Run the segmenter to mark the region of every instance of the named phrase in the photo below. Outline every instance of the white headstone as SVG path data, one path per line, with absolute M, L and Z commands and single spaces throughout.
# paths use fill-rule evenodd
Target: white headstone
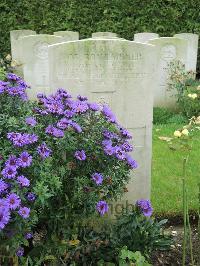
M 148 43 L 148 41 L 152 39 L 159 38 L 159 35 L 155 33 L 143 32 L 142 33 L 138 33 L 134 34 L 134 41 L 144 43 Z
M 100 39 L 107 38 L 105 39 L 109 38 L 107 39 L 116 38 L 119 36 L 115 33 L 109 32 L 94 32 L 96 33 L 92 33 L 92 38 L 102 38 Z
M 108 103 L 117 116 L 121 124 L 126 127 L 132 132 L 135 149 L 133 155 L 138 162 L 139 167 L 135 172 L 131 174 L 131 181 L 128 188 L 129 190 L 125 199 L 131 201 L 141 198 L 150 198 L 151 168 L 151 154 L 152 132 L 153 94 L 153 88 L 154 78 L 153 73 L 156 62 L 156 51 L 154 46 L 146 44 L 137 43 L 125 40 L 111 39 L 87 39 L 83 40 L 49 46 L 50 84 L 53 92 L 60 87 L 64 88 L 70 91 L 74 96 L 79 94 L 88 96 L 91 101 L 103 101 Z
M 14 31 L 10 31 L 11 50 L 12 59 L 16 62 L 17 65 L 15 70 L 17 74 L 23 76 L 23 72 L 21 64 L 22 64 L 20 51 L 19 40 L 22 37 L 31 35 L 35 35 L 36 33 L 35 31 L 29 30 L 12 30 Z
M 63 41 L 62 37 L 52 35 L 42 34 L 34 35 L 24 37 L 19 40 L 22 53 L 23 70 L 24 76 L 25 81 L 32 87 L 28 94 L 30 98 L 34 98 L 40 91 L 44 92 L 48 94 L 49 82 L 49 78 L 48 49 L 48 45 L 58 43 Z
M 62 37 L 64 41 L 70 41 L 79 40 L 79 32 L 69 31 L 58 31 L 53 33 L 55 34 L 53 35 L 60 36 Z
M 174 91 L 169 90 L 169 86 L 170 62 L 171 62 L 175 60 L 181 61 L 184 65 L 186 63 L 188 42 L 185 40 L 172 37 L 161 37 L 163 38 L 154 39 L 149 41 L 149 43 L 155 45 L 158 51 L 159 57 L 157 68 L 157 72 L 155 76 L 155 78 L 157 81 L 157 86 L 155 87 L 154 96 L 154 106 L 159 107 L 174 107 L 176 102 L 176 100 L 175 96 L 176 92 Z
M 197 59 L 198 47 L 198 42 L 199 36 L 197 34 L 187 33 L 182 33 L 174 35 L 174 37 L 184 39 L 188 41 L 188 49 L 187 56 L 186 69 L 187 71 L 191 71 L 196 72 Z

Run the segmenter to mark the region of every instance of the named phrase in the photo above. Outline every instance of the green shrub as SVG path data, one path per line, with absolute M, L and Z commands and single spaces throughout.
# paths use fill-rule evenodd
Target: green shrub
M 110 31 L 118 33 L 122 37 L 131 40 L 133 39 L 134 33 L 148 31 L 157 33 L 161 36 L 172 36 L 177 33 L 184 32 L 188 32 L 200 34 L 199 13 L 197 6 L 197 0 L 179 0 L 173 1 L 153 0 L 149 1 L 143 0 L 137 0 L 133 1 L 127 0 L 99 0 L 57 0 L 53 1 L 45 0 L 42 1 L 38 0 L 31 1 L 27 0 L 22 0 L 13 2 L 13 0 L 0 0 L 0 7 L 1 12 L 0 21 L 0 54 L 7 54 L 10 50 L 10 42 L 9 31 L 19 29 L 28 29 L 35 30 L 39 33 L 52 33 L 59 30 L 70 30 L 79 31 L 81 38 L 91 37 L 92 32 L 101 31 Z
M 158 107 L 154 107 L 153 110 L 153 123 L 156 124 L 166 124 L 169 119 L 172 118 L 174 114 L 173 111 L 170 110 L 166 108 Z
M 170 84 L 170 89 L 174 91 L 176 95 L 177 99 L 177 103 L 180 111 L 185 117 L 190 118 L 193 116 L 199 116 L 200 114 L 200 81 L 194 79 L 194 73 L 185 71 L 184 66 L 181 62 L 177 61 L 175 61 L 171 63 L 170 70 L 170 79 L 169 86 Z

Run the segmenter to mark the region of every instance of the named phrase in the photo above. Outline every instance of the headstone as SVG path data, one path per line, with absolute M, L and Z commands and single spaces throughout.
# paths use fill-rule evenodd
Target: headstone
M 187 71 L 191 71 L 196 72 L 197 59 L 198 47 L 198 42 L 199 36 L 197 34 L 187 33 L 182 33 L 174 35 L 174 37 L 187 40 L 188 42 L 187 58 L 186 65 L 186 69 Z
M 153 95 L 154 77 L 153 73 L 156 63 L 156 50 L 154 46 L 125 40 L 115 39 L 86 39 L 77 41 L 60 44 L 52 45 L 49 48 L 50 81 L 52 92 L 57 88 L 61 87 L 70 91 L 74 96 L 79 94 L 88 96 L 91 101 L 103 102 L 108 103 L 118 118 L 120 123 L 132 132 L 135 149 L 133 155 L 138 162 L 139 167 L 135 172 L 131 174 L 131 180 L 128 188 L 129 190 L 125 199 L 131 202 L 140 198 L 150 198 L 151 168 L 151 154 L 152 132 Z
M 11 50 L 12 59 L 16 64 L 15 71 L 18 75 L 23 76 L 23 74 L 21 58 L 20 50 L 19 41 L 20 38 L 25 36 L 34 35 L 36 34 L 36 32 L 31 30 L 12 30 L 14 31 L 10 31 Z
M 43 34 L 39 34 L 37 35 L 33 35 L 21 38 L 20 40 L 20 44 L 22 56 L 23 68 L 24 78 L 27 83 L 32 87 L 28 94 L 31 99 L 35 97 L 39 92 L 44 92 L 48 94 L 49 82 L 49 78 L 48 49 L 48 45 L 58 43 L 63 41 L 62 37 L 58 36 Z
M 94 32 L 96 33 L 92 33 L 92 38 L 99 38 L 103 39 L 101 38 L 105 39 L 106 38 L 107 39 L 116 38 L 119 36 L 115 33 L 109 32 Z
M 70 41 L 79 40 L 79 32 L 69 31 L 58 31 L 53 33 L 55 34 L 53 35 L 60 36 L 62 37 L 64 41 Z
M 171 37 L 161 37 L 163 38 L 154 39 L 149 41 L 149 43 L 155 45 L 158 51 L 158 58 L 159 58 L 155 78 L 157 82 L 157 86 L 155 87 L 154 96 L 154 106 L 157 107 L 175 107 L 176 99 L 175 95 L 176 93 L 175 91 L 169 90 L 169 86 L 170 66 L 170 62 L 178 60 L 185 64 L 187 59 L 187 52 L 188 42 L 185 40 L 177 38 Z
M 143 33 L 138 33 L 134 34 L 134 41 L 144 43 L 148 43 L 148 41 L 152 39 L 159 38 L 159 35 L 155 33 L 145 32 L 141 32 Z

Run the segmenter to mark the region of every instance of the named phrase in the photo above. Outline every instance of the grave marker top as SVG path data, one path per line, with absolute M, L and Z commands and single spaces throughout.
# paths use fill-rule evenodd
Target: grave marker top
M 134 34 L 134 41 L 144 43 L 148 43 L 148 41 L 152 39 L 159 38 L 159 35 L 155 33 L 143 32 L 142 33 L 138 33 Z
M 189 33 L 182 33 L 178 34 L 175 34 L 174 37 L 186 40 L 188 41 L 188 50 L 187 55 L 186 70 L 188 71 L 192 70 L 192 71 L 196 72 L 197 59 L 198 47 L 198 42 L 199 36 L 197 34 Z
M 94 32 L 96 33 L 92 33 L 92 38 L 116 38 L 119 36 L 115 33 L 109 32 Z
M 186 63 L 188 43 L 187 41 L 182 39 L 171 37 L 160 37 L 162 38 L 153 39 L 149 41 L 149 43 L 155 45 L 158 51 L 158 59 L 159 57 L 157 68 L 157 73 L 155 77 L 157 81 L 157 86 L 155 87 L 154 96 L 154 106 L 163 107 L 174 107 L 176 101 L 175 96 L 176 92 L 172 91 L 169 90 L 169 84 L 168 86 L 169 81 L 170 63 L 171 62 L 175 60 L 179 60 L 180 61 L 184 64 Z
M 37 35 L 33 35 L 24 37 L 20 39 L 20 45 L 21 49 L 23 66 L 24 78 L 31 87 L 32 88 L 29 93 L 29 98 L 34 98 L 38 93 L 42 91 L 48 93 L 49 84 L 48 55 L 48 45 L 58 43 L 63 41 L 62 37 L 53 35 L 41 34 Z
M 54 32 L 54 35 L 63 37 L 63 40 L 66 41 L 71 41 L 78 40 L 79 38 L 79 32 L 71 31 L 56 31 L 58 32 Z

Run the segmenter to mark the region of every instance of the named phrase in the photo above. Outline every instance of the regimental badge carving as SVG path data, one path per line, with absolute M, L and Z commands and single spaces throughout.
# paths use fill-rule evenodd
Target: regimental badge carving
M 34 47 L 34 52 L 35 56 L 41 59 L 47 59 L 48 57 L 48 46 L 49 44 L 45 42 L 38 42 Z
M 169 62 L 170 61 L 174 60 L 176 57 L 176 47 L 173 45 L 168 45 L 170 44 L 166 45 L 161 49 L 161 55 L 162 59 Z

